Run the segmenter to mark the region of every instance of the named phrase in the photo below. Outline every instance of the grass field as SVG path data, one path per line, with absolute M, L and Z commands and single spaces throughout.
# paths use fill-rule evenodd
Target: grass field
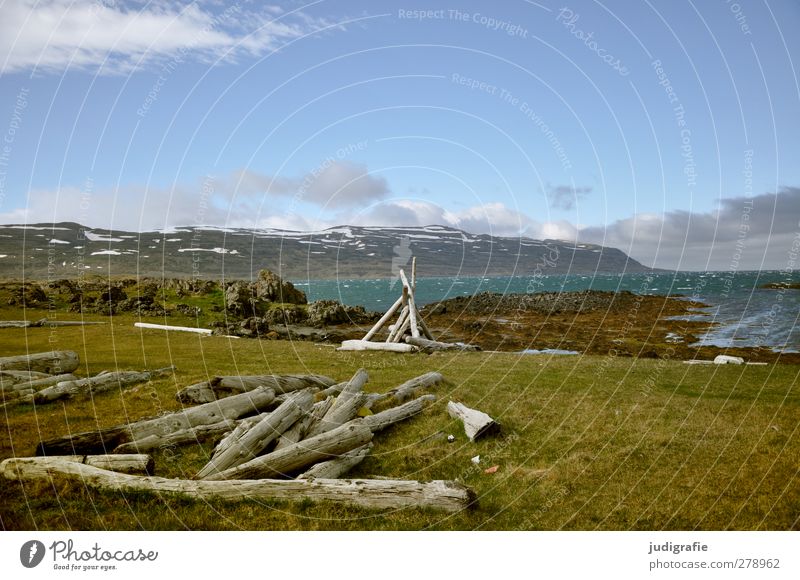
M 351 475 L 422 479 L 456 479 L 475 489 L 479 498 L 476 508 L 453 515 L 412 509 L 388 512 L 363 510 L 330 503 L 244 501 L 203 503 L 180 497 L 99 492 L 65 481 L 52 485 L 0 481 L 0 524 L 4 529 L 145 530 L 456 529 L 529 530 L 800 529 L 800 366 L 790 365 L 702 367 L 663 360 L 585 356 L 547 357 L 486 353 L 435 355 L 402 355 L 386 353 L 339 353 L 331 346 L 303 342 L 239 340 L 133 328 L 134 316 L 122 315 L 101 326 L 0 330 L 0 356 L 69 348 L 81 354 L 81 376 L 107 369 L 143 369 L 176 365 L 176 376 L 114 393 L 43 406 L 21 405 L 0 412 L 0 458 L 31 455 L 39 440 L 102 427 L 178 409 L 175 390 L 213 375 L 314 372 L 344 380 L 361 366 L 370 373 L 369 391 L 382 391 L 432 369 L 443 373 L 448 383 L 433 389 L 438 401 L 418 417 L 377 435 L 373 452 Z M 450 398 L 487 412 L 503 424 L 500 436 L 469 444 L 459 423 L 449 418 L 444 407 Z M 191 477 L 207 460 L 211 444 L 155 454 L 157 476 Z M 3 308 L 0 318 L 21 318 L 19 311 Z M 48 315 L 43 311 L 26 313 L 28 320 Z M 190 322 L 171 316 L 169 325 Z M 484 469 L 498 464 L 497 473 L 485 474 Z M 448 445 L 446 435 L 455 434 L 456 442 Z M 480 454 L 479 467 L 469 460 Z

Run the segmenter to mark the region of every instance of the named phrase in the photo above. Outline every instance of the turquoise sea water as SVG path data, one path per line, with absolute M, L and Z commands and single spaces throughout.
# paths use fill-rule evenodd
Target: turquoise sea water
M 640 294 L 657 295 L 679 294 L 705 303 L 707 307 L 698 311 L 697 316 L 716 323 L 715 327 L 697 343 L 723 347 L 736 346 L 762 346 L 785 352 L 800 352 L 800 290 L 759 288 L 769 282 L 799 282 L 800 275 L 776 271 L 755 272 L 676 272 L 620 274 L 530 276 L 470 278 L 422 278 L 417 281 L 416 300 L 422 305 L 457 296 L 468 296 L 479 292 L 520 293 L 557 291 L 575 291 L 588 289 L 614 291 L 627 290 Z M 298 281 L 294 284 L 307 293 L 309 300 L 335 299 L 349 305 L 364 305 L 368 310 L 383 311 L 397 299 L 401 286 L 397 280 L 377 279 L 373 280 L 340 280 Z

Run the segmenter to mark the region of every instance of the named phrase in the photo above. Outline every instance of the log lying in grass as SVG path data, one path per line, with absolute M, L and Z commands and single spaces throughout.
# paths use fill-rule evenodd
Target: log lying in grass
M 219 473 L 211 474 L 206 480 L 245 479 L 259 479 L 267 477 L 281 477 L 304 470 L 315 463 L 333 458 L 370 442 L 372 438 L 372 430 L 356 421 L 347 424 L 282 449 L 253 459 L 246 463 Z
M 419 337 L 405 336 L 405 342 L 419 348 L 422 352 L 451 351 L 480 351 L 479 347 L 472 345 L 461 344 L 440 342 Z
M 35 379 L 25 382 L 19 383 L 13 386 L 13 390 L 17 390 L 32 389 L 36 391 L 40 390 L 46 387 L 54 385 L 60 382 L 77 380 L 77 377 L 70 373 L 53 375 Z
M 215 454 L 209 463 L 204 466 L 197 474 L 198 479 L 206 478 L 212 474 L 221 472 L 247 462 L 259 455 L 270 443 L 276 439 L 299 419 L 310 411 L 313 404 L 313 395 L 307 391 L 302 391 L 294 394 L 274 411 L 250 428 L 237 440 L 232 442 L 223 452 Z
M 390 398 L 397 404 L 403 403 L 409 400 L 415 396 L 419 390 L 429 388 L 437 385 L 444 380 L 443 376 L 437 372 L 429 372 L 414 378 L 413 378 L 390 390 L 385 393 L 379 394 L 371 394 L 369 397 L 369 406 L 371 407 L 385 400 Z
M 437 398 L 433 394 L 428 394 L 403 404 L 360 419 L 360 423 L 375 432 L 382 430 L 396 423 L 410 418 L 420 413 L 428 403 L 433 401 Z
M 91 466 L 100 469 L 133 475 L 153 475 L 154 471 L 154 461 L 150 455 L 142 454 L 123 454 L 119 455 L 92 455 L 60 456 L 52 457 L 52 459 L 61 459 Z
M 25 370 L 36 371 L 51 374 L 69 373 L 75 371 L 79 365 L 79 358 L 77 353 L 73 351 L 53 351 L 47 352 L 25 355 L 5 357 L 0 358 L 0 370 Z
M 419 349 L 412 345 L 401 343 L 386 342 L 380 343 L 361 340 L 345 340 L 340 347 L 335 350 L 340 351 L 368 351 L 372 350 L 405 353 L 415 352 Z
M 206 335 L 210 335 L 214 332 L 210 329 L 191 327 L 169 325 L 165 325 L 150 323 L 135 322 L 134 326 L 139 328 L 154 329 L 173 331 L 190 332 Z
M 169 435 L 204 425 L 211 425 L 229 419 L 238 419 L 264 410 L 273 403 L 275 396 L 273 389 L 260 388 L 249 392 L 157 417 L 95 431 L 80 433 L 41 442 L 36 449 L 36 455 L 53 455 L 105 453 L 125 443 L 155 437 L 168 440 Z
M 373 446 L 372 441 L 368 444 L 343 454 L 336 458 L 321 462 L 314 465 L 298 477 L 298 479 L 311 479 L 315 478 L 324 479 L 337 479 L 348 472 L 364 460 L 371 450 Z
M 307 437 L 312 437 L 333 429 L 353 419 L 366 401 L 367 397 L 363 392 L 363 388 L 368 379 L 368 373 L 363 369 L 359 369 L 347 383 L 324 416 L 308 432 Z
M 93 377 L 69 381 L 62 381 L 53 386 L 41 390 L 34 395 L 34 403 L 41 404 L 71 398 L 77 395 L 92 395 L 114 389 L 119 389 L 136 384 L 146 382 L 163 375 L 174 372 L 174 366 L 150 371 L 121 371 L 104 373 Z
M 318 393 L 318 398 L 322 399 L 332 395 L 336 396 L 342 391 L 349 381 L 337 383 L 323 390 Z
M 471 442 L 481 437 L 497 432 L 500 427 L 489 415 L 480 411 L 469 408 L 462 404 L 449 401 L 447 407 L 448 412 L 451 417 L 459 419 L 463 422 L 466 433 Z
M 19 370 L 2 370 L 0 373 L 0 389 L 7 390 L 19 384 L 50 377 L 50 374 L 35 371 Z
M 467 508 L 475 503 L 476 495 L 471 489 L 452 481 L 435 481 L 423 483 L 415 481 L 355 479 L 351 480 L 324 479 L 302 480 L 197 481 L 127 475 L 53 457 L 39 458 L 8 458 L 0 464 L 0 473 L 9 480 L 32 481 L 40 480 L 52 482 L 53 476 L 69 477 L 93 488 L 120 491 L 144 491 L 158 493 L 177 493 L 199 499 L 218 498 L 231 500 L 258 499 L 333 501 L 361 507 L 379 509 L 424 508 L 456 512 Z
M 262 386 L 273 389 L 276 394 L 283 394 L 310 388 L 326 388 L 337 383 L 327 376 L 309 374 L 303 375 L 290 375 L 283 375 L 222 376 L 186 387 L 176 394 L 178 401 L 185 403 L 205 403 L 220 399 L 231 395 L 249 391 Z
M 200 425 L 163 435 L 151 435 L 119 445 L 113 449 L 113 454 L 143 453 L 176 446 L 203 442 L 216 439 L 236 428 L 239 422 L 234 419 L 227 419 L 219 422 L 207 425 Z

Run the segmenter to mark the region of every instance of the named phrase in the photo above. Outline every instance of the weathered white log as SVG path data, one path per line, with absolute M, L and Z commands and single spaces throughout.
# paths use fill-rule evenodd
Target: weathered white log
M 335 380 L 327 376 L 311 374 L 302 374 L 298 375 L 288 374 L 286 375 L 264 375 L 242 376 L 224 376 L 216 377 L 211 381 L 216 391 L 227 391 L 231 393 L 245 392 L 263 386 L 273 389 L 277 395 L 310 388 L 325 388 L 336 384 Z
M 433 401 L 437 398 L 431 394 L 427 394 L 405 403 L 365 417 L 358 420 L 361 424 L 366 426 L 374 432 L 380 431 L 401 421 L 406 420 L 420 413 L 428 403 Z
M 16 405 L 26 403 L 33 403 L 33 396 L 36 391 L 32 389 L 27 389 L 25 390 L 12 390 L 0 392 L 0 409 L 7 409 Z
M 310 413 L 307 414 L 296 422 L 291 428 L 281 435 L 276 444 L 275 451 L 297 443 L 303 440 L 314 426 L 321 420 L 334 403 L 335 398 L 331 396 L 314 404 Z
M 395 330 L 395 332 L 392 338 L 392 343 L 400 343 L 406 331 L 409 329 L 411 322 L 410 309 L 408 314 L 400 325 Z
M 400 298 L 404 304 L 397 321 L 395 324 L 390 326 L 390 331 L 385 341 L 385 342 L 389 343 L 396 342 L 395 339 L 400 329 L 405 323 L 409 316 L 408 307 L 405 303 L 405 296 Z
M 291 394 L 291 397 L 266 417 L 246 431 L 237 441 L 233 442 L 222 452 L 214 455 L 210 461 L 199 471 L 196 477 L 202 479 L 245 463 L 257 456 L 273 441 L 305 414 L 309 412 L 313 404 L 313 395 L 306 390 Z
M 413 337 L 419 337 L 420 334 L 417 322 L 417 309 L 415 303 L 413 287 L 409 282 L 402 268 L 399 272 L 404 285 L 408 288 L 408 297 L 407 295 L 409 310 L 410 329 Z
M 423 335 L 430 340 L 435 340 L 419 310 L 417 310 L 417 316 L 419 325 Z
M 317 396 L 320 398 L 326 398 L 332 395 L 338 395 L 342 390 L 348 383 L 348 381 L 344 381 L 333 385 L 319 392 Z
M 52 377 L 48 374 L 34 371 L 12 370 L 4 370 L 0 372 L 0 390 L 9 390 L 21 383 L 26 383 L 35 380 Z
M 303 470 L 317 462 L 333 458 L 368 443 L 372 438 L 372 430 L 356 421 L 349 423 L 282 449 L 253 459 L 246 463 L 219 473 L 213 474 L 205 479 L 212 480 L 237 479 L 259 479 L 267 477 L 284 477 Z
M 340 347 L 337 348 L 337 351 L 386 351 L 394 352 L 407 353 L 418 351 L 417 347 L 407 344 L 401 343 L 383 342 L 383 343 L 359 340 L 345 340 Z
M 362 340 L 368 341 L 372 339 L 392 317 L 402 304 L 402 297 L 399 297 L 396 301 L 385 313 L 365 336 Z
M 10 320 L 6 321 L 0 321 L 0 328 L 25 328 L 30 327 L 34 325 L 34 321 L 20 320 Z
M 723 364 L 733 364 L 740 365 L 744 363 L 744 359 L 742 357 L 738 357 L 726 355 L 718 355 L 714 358 L 713 363 L 718 365 Z
M 451 417 L 461 420 L 464 425 L 465 433 L 471 441 L 498 431 L 500 427 L 489 415 L 480 411 L 469 408 L 460 403 L 449 401 L 447 407 L 448 412 Z
M 336 458 L 318 463 L 314 465 L 298 477 L 298 479 L 311 479 L 315 478 L 326 479 L 338 479 L 364 460 L 371 450 L 373 446 L 372 441 L 368 444 L 343 454 Z
M 234 427 L 223 433 L 223 437 L 216 444 L 212 452 L 212 458 L 222 453 L 233 444 L 237 442 L 248 430 L 265 418 L 270 415 L 270 412 L 265 412 L 257 415 L 238 420 L 234 420 Z
M 255 390 L 157 417 L 95 431 L 80 433 L 41 442 L 36 449 L 36 455 L 51 455 L 104 453 L 130 441 L 142 440 L 151 436 L 166 437 L 173 433 L 203 425 L 209 425 L 229 419 L 236 419 L 263 411 L 274 401 L 275 395 L 273 389 L 261 388 Z
M 142 454 L 126 454 L 124 455 L 86 455 L 64 456 L 55 456 L 51 459 L 61 459 L 81 464 L 89 465 L 95 468 L 134 475 L 153 475 L 154 471 L 154 461 L 150 455 Z
M 122 371 L 105 373 L 97 376 L 69 381 L 63 381 L 37 392 L 34 396 L 34 402 L 38 404 L 47 403 L 58 400 L 71 398 L 77 395 L 92 395 L 114 389 L 121 389 L 132 385 L 149 381 L 154 378 L 173 372 L 176 367 L 167 367 L 151 371 Z
M 0 464 L 0 473 L 9 480 L 53 482 L 53 476 L 68 477 L 92 488 L 125 492 L 142 491 L 157 493 L 176 493 L 198 499 L 218 498 L 228 500 L 254 499 L 332 501 L 373 509 L 422 508 L 454 512 L 463 510 L 475 504 L 476 494 L 471 489 L 456 482 L 440 480 L 422 483 L 416 481 L 359 479 L 272 480 L 268 479 L 231 481 L 184 480 L 150 476 L 146 477 L 118 473 L 53 457 L 8 458 Z
M 0 328 L 19 328 L 52 327 L 80 326 L 91 325 L 108 324 L 103 321 L 75 321 L 53 320 L 44 318 L 34 321 L 23 320 L 5 321 L 0 321 Z
M 212 440 L 236 428 L 238 421 L 234 419 L 227 419 L 222 421 L 208 425 L 200 425 L 163 435 L 151 435 L 119 445 L 113 449 L 113 454 L 138 453 L 144 453 L 152 451 L 181 445 L 199 443 Z
M 387 392 L 387 395 L 391 397 L 396 403 L 403 403 L 409 400 L 416 395 L 417 391 L 435 386 L 441 383 L 444 379 L 443 374 L 436 372 L 429 372 L 409 380 L 394 388 Z
M 13 386 L 13 390 L 23 390 L 27 389 L 40 390 L 46 387 L 57 384 L 60 382 L 67 381 L 78 380 L 73 374 L 67 373 L 68 374 L 53 375 L 35 379 L 25 382 L 19 383 Z
M 325 388 L 337 384 L 334 380 L 326 376 L 309 374 L 305 375 L 298 375 L 288 374 L 284 375 L 221 376 L 215 377 L 207 381 L 191 385 L 179 391 L 176 395 L 177 400 L 184 403 L 206 403 L 235 394 L 249 391 L 262 386 L 272 388 L 277 395 L 309 388 Z
M 368 373 L 363 369 L 358 369 L 324 415 L 307 433 L 306 437 L 313 437 L 337 427 L 353 419 L 366 401 L 366 396 L 363 392 L 364 386 L 368 380 Z
M 191 332 L 206 335 L 211 335 L 214 330 L 208 329 L 191 327 L 167 325 L 137 322 L 133 326 L 140 328 L 151 329 L 155 329 L 169 331 Z
M 418 347 L 423 352 L 446 351 L 476 351 L 480 350 L 479 347 L 472 345 L 448 343 L 430 340 L 420 337 L 405 336 L 405 341 L 407 344 L 411 344 Z
M 56 374 L 69 373 L 75 371 L 79 365 L 79 358 L 77 353 L 73 351 L 52 351 L 47 352 L 24 355 L 5 357 L 0 358 L 0 370 L 25 370 L 36 371 L 51 374 Z

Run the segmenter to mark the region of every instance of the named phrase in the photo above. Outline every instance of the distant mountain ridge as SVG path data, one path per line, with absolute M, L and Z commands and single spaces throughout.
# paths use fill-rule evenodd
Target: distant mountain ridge
M 652 270 L 617 249 L 589 244 L 576 244 L 563 241 L 473 234 L 445 226 L 403 227 L 377 227 L 343 226 L 312 232 L 299 232 L 269 229 L 226 228 L 212 226 L 189 226 L 139 233 L 88 227 L 71 222 L 0 226 L 0 277 L 46 279 L 73 278 L 88 274 L 243 279 L 253 279 L 261 269 L 269 269 L 288 280 L 390 278 L 396 276 L 399 268 L 408 267 L 412 255 L 417 258 L 418 276 L 535 276 L 540 274 L 645 272 Z

